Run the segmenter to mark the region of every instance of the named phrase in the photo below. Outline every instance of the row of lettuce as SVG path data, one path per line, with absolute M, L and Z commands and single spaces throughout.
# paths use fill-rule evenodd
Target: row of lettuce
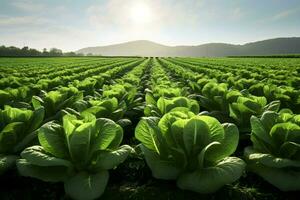
M 266 111 L 260 117 L 252 116 L 250 120 L 252 145 L 245 148 L 244 155 L 240 158 L 232 156 L 235 152 L 239 142 L 240 135 L 237 126 L 231 123 L 220 123 L 216 118 L 203 114 L 195 114 L 189 107 L 175 107 L 161 117 L 145 117 L 141 119 L 135 130 L 135 137 L 142 143 L 134 148 L 141 148 L 147 163 L 155 178 L 167 180 L 176 180 L 179 188 L 204 193 L 214 192 L 224 185 L 236 181 L 243 173 L 247 164 L 247 169 L 256 173 L 275 186 L 284 191 L 299 190 L 300 134 L 300 115 L 295 115 L 285 109 L 279 112 L 271 111 Z M 136 154 L 135 150 L 127 145 L 120 146 L 123 136 L 123 130 L 121 126 L 112 120 L 105 118 L 97 118 L 93 115 L 77 117 L 68 113 L 62 117 L 62 121 L 51 121 L 43 124 L 44 106 L 33 111 L 15 108 L 7 106 L 1 113 L 1 174 L 16 165 L 20 175 L 28 176 L 51 182 L 63 181 L 66 193 L 75 199 L 93 199 L 98 197 L 103 193 L 108 181 L 108 170 L 116 167 L 126 159 L 129 154 Z
M 292 86 L 299 90 L 300 82 L 300 76 L 299 78 L 300 68 L 299 59 L 233 59 L 221 59 L 208 59 L 186 58 L 174 58 L 168 60 L 174 63 L 189 67 L 198 66 L 198 69 L 202 71 L 206 69 L 212 76 L 218 78 L 222 77 L 222 74 L 226 75 L 225 77 L 229 75 L 233 77 L 237 81 L 241 79 L 243 84 L 248 78 L 250 83 L 254 83 L 255 80 L 269 84 L 274 84 L 278 86 Z
M 67 194 L 75 199 L 95 199 L 103 194 L 109 178 L 108 170 L 114 169 L 130 155 L 141 155 L 140 150 L 155 178 L 176 181 L 179 188 L 202 193 L 214 192 L 224 185 L 238 180 L 246 170 L 253 171 L 282 191 L 300 190 L 300 115 L 294 114 L 291 109 L 282 109 L 279 99 L 271 102 L 265 97 L 252 95 L 248 90 L 228 89 L 227 84 L 209 80 L 204 85 L 202 77 L 196 83 L 201 90 L 197 92 L 191 87 L 186 87 L 186 81 L 193 81 L 188 76 L 198 76 L 187 69 L 183 72 L 179 66 L 160 59 L 148 59 L 140 61 L 133 67 L 128 68 L 124 65 L 110 69 L 105 73 L 110 75 L 105 84 L 101 86 L 91 85 L 83 88 L 73 84 L 68 87 L 60 87 L 48 92 L 42 91 L 39 96 L 32 96 L 31 100 L 26 102 L 6 102 L 1 110 L 0 119 L 0 172 L 4 173 L 15 166 L 20 174 L 50 182 L 63 182 Z M 141 144 L 131 146 L 122 145 L 127 136 L 122 133 L 134 120 L 138 121 L 134 136 Z M 240 155 L 236 148 L 242 148 L 244 153 Z M 130 69 L 127 74 L 125 68 Z
M 181 78 L 180 81 L 185 83 L 185 86 L 189 86 L 191 93 L 198 94 L 209 97 L 224 99 L 228 91 L 235 90 L 257 96 L 264 96 L 269 103 L 275 100 L 281 100 L 281 108 L 288 108 L 299 114 L 300 112 L 300 74 L 295 70 L 296 68 L 292 66 L 285 71 L 285 75 L 276 75 L 276 73 L 272 71 L 271 73 L 266 70 L 261 69 L 256 73 L 249 71 L 245 71 L 251 75 L 248 77 L 243 77 L 244 66 L 234 68 L 234 66 L 228 67 L 227 65 L 220 67 L 219 65 L 215 64 L 213 69 L 208 69 L 206 65 L 202 66 L 198 64 L 190 64 L 179 62 L 175 59 L 160 59 L 160 63 L 165 67 L 171 70 L 171 74 L 176 74 Z M 231 74 L 230 69 L 234 70 L 236 72 Z M 295 80 L 295 84 L 290 82 Z M 278 70 L 281 74 L 284 72 Z M 274 76 L 272 78 L 267 76 Z
M 15 77 L 14 73 L 13 75 L 8 75 L 4 78 L 1 78 L 0 85 L 3 84 L 0 91 L 0 105 L 11 104 L 15 102 L 23 102 L 30 103 L 32 96 L 42 96 L 44 91 L 48 92 L 59 89 L 62 86 L 75 87 L 84 92 L 85 94 L 97 92 L 97 90 L 101 90 L 104 84 L 109 81 L 129 71 L 144 61 L 144 59 L 130 59 L 116 60 L 115 62 L 113 58 L 111 62 L 110 60 L 99 64 L 89 64 L 79 67 L 79 71 L 74 70 L 74 65 L 68 70 L 66 69 L 60 70 L 57 72 L 46 74 L 39 76 L 35 74 L 31 76 L 26 76 L 27 72 L 21 74 L 27 77 Z
M 108 179 L 108 170 L 114 167 L 125 160 L 128 154 L 135 152 L 130 146 L 126 145 L 119 147 L 123 139 L 123 127 L 131 124 L 130 117 L 143 114 L 143 94 L 144 86 L 142 82 L 148 79 L 151 62 L 150 58 L 132 62 L 128 65 L 114 66 L 98 76 L 107 77 L 107 81 L 103 81 L 103 85 L 91 84 L 81 87 L 73 83 L 83 83 L 75 79 L 68 87 L 61 86 L 48 92 L 41 90 L 39 96 L 32 96 L 31 101 L 22 102 L 18 98 L 1 105 L 0 128 L 1 132 L 0 136 L 0 173 L 2 174 L 16 167 L 21 175 L 34 177 L 46 181 L 53 182 L 64 181 L 66 193 L 74 199 L 93 199 L 100 196 L 105 189 Z M 65 130 L 66 126 L 75 128 L 67 133 Z M 82 153 L 84 148 L 86 152 Z

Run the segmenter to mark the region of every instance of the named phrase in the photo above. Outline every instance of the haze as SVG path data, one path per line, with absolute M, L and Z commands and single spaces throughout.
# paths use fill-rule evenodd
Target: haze
M 85 47 L 106 45 L 135 40 L 149 40 L 168 45 L 197 45 L 212 42 L 219 42 L 237 44 L 271 38 L 300 36 L 300 0 L 254 0 L 250 1 L 244 0 L 191 0 L 187 1 L 175 0 L 90 0 L 81 1 L 77 0 L 45 0 L 41 1 L 33 0 L 0 0 L 0 45 L 23 47 L 28 46 L 38 49 L 56 47 L 66 51 L 73 51 Z

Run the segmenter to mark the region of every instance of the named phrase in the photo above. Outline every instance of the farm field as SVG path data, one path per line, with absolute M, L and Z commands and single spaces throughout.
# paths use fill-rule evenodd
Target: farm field
M 195 58 L 163 57 L 64 57 L 60 58 L 0 58 L 0 199 L 177 199 L 292 199 L 299 194 L 300 186 L 300 58 Z

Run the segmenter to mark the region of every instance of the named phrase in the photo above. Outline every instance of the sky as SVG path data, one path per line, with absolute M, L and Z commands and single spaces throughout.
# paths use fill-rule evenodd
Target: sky
M 24 46 L 39 49 L 56 47 L 65 51 L 74 51 L 85 47 L 106 45 L 135 40 L 149 40 L 167 45 L 196 45 L 213 42 L 218 42 L 238 44 L 279 37 L 300 37 L 300 0 L 294 0 L 168 0 L 51 0 L 0 0 L 0 45 L 23 47 Z

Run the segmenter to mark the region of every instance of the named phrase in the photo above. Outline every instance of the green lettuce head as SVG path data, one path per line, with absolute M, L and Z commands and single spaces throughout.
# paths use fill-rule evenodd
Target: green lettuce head
M 165 114 L 173 110 L 184 109 L 184 110 L 188 110 L 196 114 L 198 114 L 200 109 L 197 101 L 193 99 L 190 99 L 186 97 L 174 97 L 172 98 L 160 97 L 156 103 L 155 99 L 154 99 L 151 94 L 147 93 L 146 96 L 146 104 L 147 104 L 144 110 L 144 114 L 147 116 L 152 116 L 161 117 Z
M 44 108 L 42 107 L 34 111 L 30 110 L 15 108 L 9 106 L 5 106 L 3 111 L 0 108 L 0 174 L 4 173 L 7 170 L 15 166 L 15 161 L 19 156 L 20 152 L 26 148 L 34 143 L 37 137 L 37 130 L 41 125 L 43 121 L 44 117 Z
M 285 111 L 278 114 L 278 113 L 271 111 L 266 111 L 260 118 L 253 116 L 251 118 L 251 127 L 252 129 L 251 138 L 253 146 L 246 148 L 244 152 L 245 158 L 248 164 L 248 169 L 256 173 L 273 185 L 283 191 L 300 190 L 300 115 L 294 115 L 290 112 Z
M 191 112 L 187 111 L 173 111 L 164 115 L 161 119 L 154 117 L 143 118 L 136 127 L 135 134 L 136 138 L 142 143 L 141 148 L 145 156 L 146 161 L 152 172 L 152 174 L 155 178 L 169 180 L 176 180 L 179 188 L 193 191 L 201 193 L 209 193 L 214 192 L 226 184 L 236 181 L 242 174 L 246 165 L 241 159 L 234 157 L 228 157 L 236 150 L 239 138 L 239 133 L 237 127 L 233 124 L 226 123 L 222 124 L 214 118 L 209 116 L 198 116 Z
M 64 182 L 65 192 L 74 199 L 85 199 L 85 200 L 98 198 L 104 191 L 109 177 L 108 170 L 114 168 L 125 160 L 133 148 L 127 145 L 119 146 L 123 137 L 123 131 L 121 127 L 111 120 L 103 118 L 95 119 L 89 121 L 85 120 L 78 120 L 74 115 L 65 115 L 63 118 L 63 125 L 58 124 L 53 122 L 49 122 L 43 125 L 39 130 L 38 136 L 41 146 L 34 146 L 26 148 L 21 154 L 22 159 L 18 160 L 17 165 L 20 175 L 32 177 L 51 182 Z
M 246 133 L 250 133 L 251 132 L 250 127 L 250 119 L 252 115 L 256 116 L 260 116 L 266 111 L 278 111 L 280 107 L 280 102 L 278 101 L 274 101 L 267 104 L 267 101 L 265 97 L 249 96 L 247 97 L 241 96 L 237 98 L 236 102 L 231 103 L 229 108 L 230 110 L 230 117 L 232 117 L 235 121 L 239 128 L 240 132 Z

